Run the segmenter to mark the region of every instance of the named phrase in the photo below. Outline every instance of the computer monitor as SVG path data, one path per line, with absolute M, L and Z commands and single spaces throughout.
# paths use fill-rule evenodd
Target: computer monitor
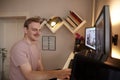
M 89 47 L 91 49 L 95 50 L 96 49 L 96 45 L 95 41 L 96 43 L 95 36 L 95 27 L 86 27 L 85 30 L 85 46 Z
M 73 61 L 71 74 L 70 79 L 71 80 L 120 80 L 120 68 L 116 68 L 118 67 L 108 65 L 98 60 L 96 60 L 92 58 L 86 57 L 78 53 L 79 54 L 75 54 Z
M 94 26 L 95 26 L 96 30 L 95 33 L 96 31 L 95 36 L 96 34 L 95 38 L 96 36 L 96 57 L 95 58 L 102 61 L 106 61 L 111 52 L 111 44 L 112 38 L 111 27 L 111 23 L 110 14 L 109 7 L 110 6 L 107 5 L 103 6 L 103 7 L 100 14 L 97 19 Z

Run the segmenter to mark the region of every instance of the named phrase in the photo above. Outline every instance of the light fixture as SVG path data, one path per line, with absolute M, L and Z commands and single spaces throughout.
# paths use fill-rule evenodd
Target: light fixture
M 111 20 L 112 24 L 112 50 L 111 55 L 112 59 L 115 58 L 113 59 L 118 59 L 119 62 L 120 60 L 120 44 L 119 41 L 120 43 L 119 38 L 119 33 L 118 35 L 119 31 L 120 19 L 119 13 L 120 15 L 120 9 L 119 11 L 120 5 L 120 4 L 119 0 L 115 0 L 117 1 L 112 1 L 112 4 L 110 6 Z M 116 61 L 115 60 L 115 62 L 116 62 Z
M 52 21 L 50 25 L 53 26 L 57 25 L 56 24 L 56 22 Z
M 53 27 L 57 24 L 63 21 L 62 20 L 61 18 L 57 16 L 58 17 L 55 16 L 51 18 L 50 18 L 48 22 L 49 25 Z
M 118 34 L 114 34 L 116 35 L 112 36 L 112 41 L 116 47 L 118 43 Z

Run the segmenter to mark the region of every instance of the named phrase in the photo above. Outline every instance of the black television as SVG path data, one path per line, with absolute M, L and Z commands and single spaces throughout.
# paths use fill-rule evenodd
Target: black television
M 96 32 L 95 30 L 96 34 L 95 32 L 96 42 L 96 54 L 95 58 L 99 60 L 104 62 L 105 61 L 106 61 L 111 52 L 112 37 L 111 28 L 111 21 L 110 16 L 109 5 L 104 5 L 96 21 L 94 27 L 95 25 L 96 30 L 95 28 Z
M 73 61 L 71 74 L 70 79 L 71 80 L 120 80 L 120 68 L 106 64 L 105 63 L 98 60 L 96 60 L 92 58 L 86 57 L 80 54 L 75 54 Z
M 85 30 L 85 46 L 89 47 L 91 49 L 95 50 L 96 49 L 96 45 L 95 34 L 95 27 L 86 27 Z

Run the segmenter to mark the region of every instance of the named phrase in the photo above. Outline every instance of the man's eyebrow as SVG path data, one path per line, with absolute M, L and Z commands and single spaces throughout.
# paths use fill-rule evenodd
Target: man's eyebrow
M 41 28 L 37 29 L 38 28 L 33 28 L 31 29 L 37 30 L 41 30 Z

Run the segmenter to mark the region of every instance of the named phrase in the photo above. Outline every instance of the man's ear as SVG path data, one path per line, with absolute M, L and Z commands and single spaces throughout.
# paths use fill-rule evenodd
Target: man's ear
M 26 35 L 27 32 L 27 28 L 25 26 L 24 28 L 24 32 Z

